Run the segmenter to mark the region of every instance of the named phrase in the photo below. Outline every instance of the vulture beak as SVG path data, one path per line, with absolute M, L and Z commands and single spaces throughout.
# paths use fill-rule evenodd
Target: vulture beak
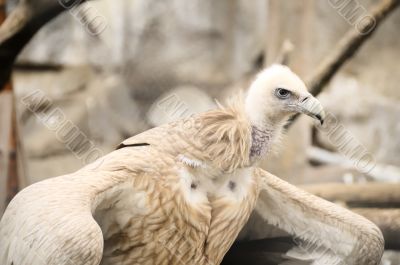
M 308 95 L 301 99 L 298 106 L 299 107 L 298 111 L 301 113 L 305 114 L 315 119 L 318 119 L 322 126 L 323 124 L 326 116 L 323 108 L 319 100 L 314 97 L 310 95 Z

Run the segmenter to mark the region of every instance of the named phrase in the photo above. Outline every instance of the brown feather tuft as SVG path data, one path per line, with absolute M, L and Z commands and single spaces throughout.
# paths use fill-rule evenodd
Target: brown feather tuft
M 199 128 L 199 135 L 205 151 L 208 155 L 210 160 L 216 167 L 221 169 L 226 172 L 232 172 L 237 168 L 242 168 L 249 165 L 249 157 L 251 141 L 251 127 L 245 113 L 243 98 L 239 96 L 229 101 L 226 107 L 220 105 L 220 109 L 211 111 L 199 116 L 200 120 L 201 128 Z

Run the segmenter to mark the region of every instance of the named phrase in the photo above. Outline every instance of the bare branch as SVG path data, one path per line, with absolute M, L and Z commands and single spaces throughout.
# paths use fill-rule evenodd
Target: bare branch
M 283 43 L 280 51 L 275 61 L 275 62 L 279 64 L 287 65 L 289 64 L 290 56 L 294 49 L 294 46 L 292 42 L 288 39 L 286 39 Z
M 38 31 L 42 27 L 51 20 L 67 9 L 64 7 L 68 7 L 72 5 L 79 5 L 87 0 L 77 1 L 73 1 L 74 4 L 68 3 L 72 1 L 54 0 L 21 0 L 17 6 L 7 18 L 0 28 L 0 65 L 2 66 L 0 70 L 0 92 L 9 79 L 14 62 L 19 54 L 25 46 Z
M 360 48 L 372 35 L 387 16 L 399 6 L 400 2 L 399 0 L 383 0 L 373 7 L 369 13 L 372 19 L 368 19 L 369 23 L 362 24 L 354 27 L 346 33 L 344 37 L 339 42 L 335 48 L 325 58 L 313 73 L 311 77 L 307 78 L 307 83 L 311 93 L 315 96 L 321 92 L 323 88 L 331 79 L 336 73 Z
M 327 183 L 323 184 L 314 184 L 301 186 L 303 189 L 315 195 L 330 201 L 334 202 L 336 201 L 343 202 L 350 207 L 400 207 L 400 184 L 392 183 L 373 183 L 353 184 L 331 183 Z
M 315 96 L 321 92 L 325 86 L 345 63 L 349 60 L 374 33 L 388 15 L 396 9 L 400 5 L 400 0 L 383 0 L 373 7 L 369 13 L 371 16 L 370 23 L 359 25 L 349 30 L 336 46 L 325 58 L 309 78 L 306 78 L 306 83 L 311 93 Z M 298 118 L 299 114 L 295 114 L 286 127 L 289 128 L 294 121 Z M 363 32 L 366 34 L 361 34 Z

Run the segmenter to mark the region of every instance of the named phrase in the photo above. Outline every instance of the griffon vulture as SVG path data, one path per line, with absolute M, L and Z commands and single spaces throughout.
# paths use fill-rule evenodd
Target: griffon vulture
M 325 115 L 320 103 L 308 92 L 304 83 L 287 67 L 276 65 L 261 72 L 253 82 L 244 100 L 237 99 L 218 109 L 149 130 L 123 142 L 117 150 L 74 173 L 46 180 L 32 185 L 21 191 L 10 203 L 0 223 L 0 265 L 80 265 L 185 264 L 216 265 L 220 264 L 255 207 L 268 226 L 274 226 L 295 238 L 295 244 L 283 257 L 281 264 L 342 264 L 375 265 L 379 263 L 383 249 L 382 235 L 377 227 L 365 219 L 340 207 L 308 194 L 256 167 L 259 160 L 267 154 L 280 134 L 288 118 L 295 113 L 304 113 L 323 122 Z

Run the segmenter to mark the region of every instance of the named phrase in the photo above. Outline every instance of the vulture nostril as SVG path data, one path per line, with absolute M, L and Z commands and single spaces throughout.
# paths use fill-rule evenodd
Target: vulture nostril
M 301 102 L 303 103 L 304 102 L 309 99 L 309 97 L 305 97 Z

